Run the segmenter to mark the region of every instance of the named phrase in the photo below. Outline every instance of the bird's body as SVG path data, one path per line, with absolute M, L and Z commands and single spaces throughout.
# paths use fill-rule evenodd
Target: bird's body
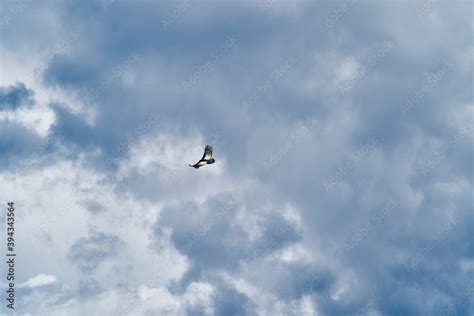
M 193 165 L 189 165 L 189 166 L 194 168 L 197 169 L 207 164 L 213 164 L 215 161 L 216 160 L 212 158 L 213 153 L 213 149 L 211 146 L 207 145 L 206 144 L 205 150 L 203 156 L 197 163 Z

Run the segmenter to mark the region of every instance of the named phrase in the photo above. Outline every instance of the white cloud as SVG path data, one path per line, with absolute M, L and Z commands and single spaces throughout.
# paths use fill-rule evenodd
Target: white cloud
M 53 275 L 43 274 L 39 274 L 35 276 L 30 278 L 25 282 L 19 284 L 18 286 L 19 288 L 26 287 L 32 288 L 44 286 L 54 284 L 58 282 L 58 279 Z

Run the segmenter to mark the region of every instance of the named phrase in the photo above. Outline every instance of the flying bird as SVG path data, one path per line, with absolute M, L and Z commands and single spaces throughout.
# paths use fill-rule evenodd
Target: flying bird
M 191 167 L 195 167 L 193 168 L 197 169 L 207 164 L 213 164 L 215 161 L 216 160 L 212 158 L 213 153 L 213 149 L 211 146 L 207 145 L 206 144 L 205 150 L 203 156 L 197 163 L 193 165 L 188 165 Z

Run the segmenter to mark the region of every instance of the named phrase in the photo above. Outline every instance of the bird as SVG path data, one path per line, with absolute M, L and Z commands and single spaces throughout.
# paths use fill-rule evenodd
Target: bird
M 211 164 L 215 163 L 215 159 L 212 158 L 213 154 L 213 149 L 210 145 L 206 145 L 205 148 L 205 150 L 203 156 L 197 163 L 193 165 L 188 165 L 191 167 L 198 169 L 203 166 L 207 164 Z

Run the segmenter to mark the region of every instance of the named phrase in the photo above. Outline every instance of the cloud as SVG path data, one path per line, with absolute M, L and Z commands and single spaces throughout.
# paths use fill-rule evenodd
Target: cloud
M 26 281 L 17 285 L 20 288 L 25 287 L 32 288 L 50 285 L 58 282 L 58 279 L 53 275 L 43 274 L 39 274 L 35 276 L 30 278 Z
M 21 105 L 31 105 L 33 102 L 33 97 L 34 93 L 32 89 L 27 89 L 24 83 L 18 82 L 16 85 L 8 87 L 0 87 L 0 110 L 14 110 L 18 109 Z
M 31 284 L 50 277 L 48 286 L 23 286 L 17 312 L 54 315 L 115 314 L 240 315 L 334 315 L 366 313 L 389 315 L 430 315 L 450 310 L 459 314 L 471 314 L 468 279 L 472 280 L 472 148 L 469 133 L 472 122 L 472 30 L 466 2 L 430 4 L 401 2 L 242 2 L 203 4 L 160 2 L 87 1 L 79 3 L 30 2 L 16 18 L 1 28 L 2 65 L 6 69 L 0 80 L 0 191 L 5 200 L 14 200 L 19 210 L 16 225 L 27 234 L 17 233 L 20 270 L 38 277 L 20 276 Z M 186 167 L 200 157 L 207 142 L 214 146 L 216 164 L 197 170 Z M 198 71 L 187 90 L 182 84 Z M 46 31 L 32 38 L 32 31 L 42 28 Z M 14 3 L 6 4 L 7 13 Z
M 82 271 L 92 271 L 96 269 L 100 262 L 116 254 L 121 243 L 120 239 L 116 236 L 95 231 L 92 231 L 89 237 L 83 237 L 76 241 L 70 248 L 68 256 L 78 267 Z

